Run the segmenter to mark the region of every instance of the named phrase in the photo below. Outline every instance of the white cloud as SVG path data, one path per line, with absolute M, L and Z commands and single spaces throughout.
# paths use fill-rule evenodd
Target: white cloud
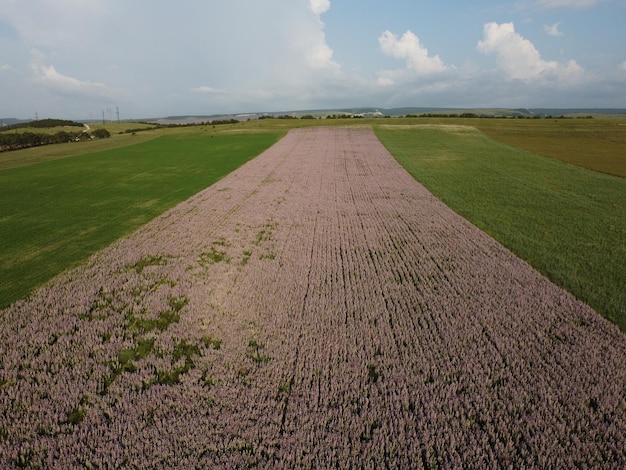
M 551 77 L 563 82 L 574 81 L 582 75 L 583 69 L 573 59 L 564 65 L 553 61 L 547 61 L 542 59 L 539 52 L 531 42 L 516 32 L 513 23 L 507 23 L 499 24 L 492 22 L 484 25 L 483 38 L 478 44 L 478 51 L 488 55 L 494 54 L 499 65 L 508 77 L 512 79 L 519 79 L 528 82 Z
M 318 17 L 318 23 L 310 30 L 307 28 L 297 33 L 303 37 L 293 42 L 305 48 L 305 55 L 308 66 L 314 69 L 326 69 L 338 71 L 341 67 L 332 59 L 333 53 L 332 48 L 327 44 L 325 35 L 323 31 L 324 25 L 319 16 L 330 9 L 330 0 L 309 0 L 309 7 Z
M 620 64 L 619 65 L 618 67 L 622 70 L 626 71 L 626 60 Z
M 46 65 L 44 62 L 44 56 L 39 50 L 32 50 L 32 58 L 31 67 L 34 73 L 34 82 L 45 86 L 55 91 L 60 92 L 65 94 L 89 96 L 104 98 L 113 98 L 118 95 L 122 95 L 122 91 L 109 87 L 103 83 L 80 80 L 76 78 L 59 73 L 53 65 Z
M 570 60 L 565 64 L 561 64 L 557 66 L 556 74 L 558 81 L 564 83 L 575 83 L 581 81 L 584 77 L 584 69 L 574 60 Z
M 330 9 L 330 0 L 309 0 L 310 9 L 317 15 L 320 15 L 326 12 Z
M 381 76 L 377 79 L 377 84 L 382 87 L 385 87 L 394 85 L 395 83 L 394 79 L 390 76 Z M 384 75 L 384 71 L 383 74 Z
M 603 2 L 607 0 L 535 0 L 534 4 L 537 8 L 546 9 L 553 9 L 568 8 L 583 9 L 591 7 Z
M 550 103 L 567 94 L 566 104 L 592 104 L 600 86 L 578 87 L 561 85 L 581 76 L 586 84 L 604 83 L 598 66 L 585 71 L 567 56 L 543 57 L 534 45 L 504 25 L 494 25 L 491 33 L 477 36 L 472 44 L 461 43 L 476 34 L 475 26 L 451 22 L 449 29 L 416 34 L 387 22 L 393 19 L 378 18 L 379 23 L 361 24 L 356 6 L 352 16 L 333 15 L 334 0 L 239 0 L 235 2 L 164 2 L 107 0 L 0 0 L 0 20 L 9 32 L 0 38 L 0 102 L 5 114 L 19 116 L 36 111 L 41 115 L 81 118 L 98 114 L 104 106 L 119 105 L 127 116 L 138 117 L 195 113 L 199 114 L 377 105 L 385 107 L 419 104 L 434 106 L 482 105 L 497 97 L 502 105 Z M 616 102 L 623 103 L 623 77 L 626 72 L 625 58 L 612 51 L 612 62 L 602 69 L 614 75 Z M 594 3 L 535 0 L 515 0 L 525 4 L 525 9 L 590 5 Z M 576 18 L 567 19 L 566 37 L 573 40 L 578 33 Z M 405 14 L 416 11 L 413 2 L 402 2 Z M 539 27 L 562 19 L 555 16 L 538 22 Z M 580 51 L 579 63 L 594 63 Z M 551 26 L 553 32 L 565 29 L 564 24 Z M 475 50 L 480 39 L 484 55 Z M 29 55 L 35 49 L 42 52 L 38 57 Z M 491 62 L 493 70 L 486 70 L 484 62 Z M 455 61 L 459 68 L 443 60 Z
M 544 25 L 544 30 L 548 35 L 556 37 L 560 37 L 564 36 L 564 34 L 559 28 L 561 23 L 559 22 L 558 22 L 551 25 Z
M 420 40 L 412 31 L 407 31 L 399 38 L 390 31 L 385 31 L 378 39 L 381 49 L 385 54 L 395 58 L 406 60 L 406 68 L 418 75 L 426 75 L 446 71 L 448 68 L 438 55 L 430 56 L 427 48 L 422 45 Z M 386 80 L 383 77 L 383 82 L 388 82 L 390 78 L 388 76 Z
M 61 45 L 65 46 L 75 41 L 77 37 L 88 38 L 94 22 L 104 17 L 109 6 L 106 2 L 98 0 L 32 0 L 27 4 L 18 0 L 2 0 L 2 6 L 0 14 L 0 19 L 5 19 L 23 38 L 27 38 L 40 47 L 51 44 Z
M 330 9 L 331 1 L 242 0 L 238 2 L 211 2 L 193 1 L 174 5 L 153 1 L 147 9 L 144 2 L 88 0 L 59 0 L 60 7 L 52 0 L 33 0 L 26 3 L 16 0 L 1 0 L 0 20 L 13 28 L 19 41 L 22 62 L 0 53 L 0 67 L 4 62 L 24 71 L 31 77 L 22 84 L 41 93 L 35 105 L 34 93 L 19 93 L 23 98 L 13 100 L 12 109 L 37 108 L 41 112 L 47 106 L 61 110 L 97 108 L 105 96 L 125 107 L 134 107 L 138 114 L 153 115 L 168 113 L 234 111 L 292 106 L 291 102 L 330 95 L 329 88 L 340 86 L 349 79 L 344 75 L 324 32 L 324 24 L 319 16 Z M 32 58 L 27 54 L 34 49 L 41 51 L 40 57 Z M 117 88 L 133 91 L 124 95 Z M 177 34 L 169 34 L 173 27 Z
M 223 90 L 218 89 L 208 86 L 201 86 L 193 88 L 190 90 L 192 93 L 207 94 L 218 94 L 223 92 Z
M 333 54 L 333 50 L 329 47 L 325 41 L 325 37 L 322 37 L 323 40 L 313 43 L 307 55 L 307 61 L 310 67 L 316 69 L 333 69 L 337 70 L 341 67 L 332 58 Z

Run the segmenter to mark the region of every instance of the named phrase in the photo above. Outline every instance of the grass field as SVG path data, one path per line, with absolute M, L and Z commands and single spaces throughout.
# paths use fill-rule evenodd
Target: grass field
M 393 124 L 411 125 L 420 123 L 450 125 L 464 125 L 474 127 L 493 139 L 517 148 L 603 173 L 626 177 L 626 119 L 619 117 L 601 117 L 592 119 L 500 119 L 478 118 L 423 118 L 413 119 L 401 118 L 393 119 Z
M 37 149 L 41 163 L 0 170 L 0 308 L 27 295 L 32 289 L 122 236 L 132 231 L 164 211 L 210 185 L 271 145 L 280 137 L 281 133 L 258 133 L 244 137 L 235 134 L 205 135 L 196 133 L 164 135 L 160 137 L 136 135 L 140 143 L 129 146 L 126 139 L 106 139 L 105 144 L 115 147 L 121 140 L 125 147 L 64 158 L 45 156 L 44 150 L 59 152 L 58 146 L 80 151 L 79 144 L 53 145 Z M 33 155 L 30 151 L 11 152 L 13 158 Z
M 626 222 L 626 180 L 579 168 L 584 167 L 615 175 L 626 176 L 626 122 L 622 119 L 456 119 L 397 118 L 387 119 L 261 120 L 232 125 L 186 127 L 119 134 L 134 123 L 106 124 L 113 138 L 96 141 L 54 145 L 0 154 L 0 307 L 25 295 L 34 287 L 206 186 L 271 144 L 292 127 L 352 125 L 376 127 L 378 136 L 414 177 L 462 215 L 493 236 L 553 280 L 593 306 L 599 312 L 626 329 Z M 460 128 L 461 132 L 449 132 L 459 125 L 475 128 L 482 132 Z
M 0 153 L 0 170 L 30 165 L 52 160 L 103 151 L 121 148 L 137 144 L 151 140 L 162 134 L 154 132 L 146 132 L 135 135 L 128 134 L 120 135 L 115 135 L 111 138 L 91 141 L 58 144 L 35 147 L 17 151 L 12 151 Z
M 377 128 L 377 134 L 386 147 L 413 176 L 449 206 L 495 238 L 547 276 L 626 330 L 626 180 L 569 165 L 497 142 L 471 127 L 434 125 L 419 126 L 382 126 Z
M 476 120 L 476 127 L 492 138 L 518 148 L 604 173 L 626 177 L 626 122 L 622 119 L 603 119 L 504 120 L 486 119 Z

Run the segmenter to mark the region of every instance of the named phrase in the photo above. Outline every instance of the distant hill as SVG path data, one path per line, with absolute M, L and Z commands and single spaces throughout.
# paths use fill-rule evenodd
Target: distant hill
M 9 119 L 3 119 L 3 125 L 0 129 L 5 130 L 24 128 L 39 128 L 37 129 L 60 127 L 83 127 L 83 124 L 75 121 L 56 119 L 27 120 Z
M 16 125 L 30 122 L 30 120 L 24 120 L 13 118 L 3 118 L 1 119 L 0 120 L 0 130 L 4 127 Z
M 626 108 L 452 108 L 404 107 L 402 108 L 394 108 L 388 109 L 378 108 L 378 110 L 389 116 L 419 115 L 430 114 L 455 114 L 470 113 L 478 115 L 491 116 L 513 117 L 518 116 L 528 117 L 539 116 L 559 116 L 582 115 L 626 115 Z
M 410 107 L 388 108 L 364 107 L 349 108 L 314 109 L 250 114 L 244 116 L 253 118 L 264 115 L 278 116 L 283 115 L 292 115 L 296 117 L 308 116 L 323 117 L 335 115 L 339 116 L 343 114 L 348 115 L 368 117 L 379 117 L 386 116 L 395 117 L 411 115 L 420 116 L 431 114 L 448 115 L 473 114 L 477 116 L 494 117 L 529 117 L 595 115 L 626 115 L 626 108 L 453 108 L 431 107 Z M 236 117 L 245 115 L 232 115 Z
M 194 115 L 166 116 L 132 120 L 136 122 L 144 122 L 164 125 L 179 124 L 194 124 L 217 121 L 227 121 L 233 119 L 239 121 L 255 120 L 264 117 L 273 117 L 288 116 L 299 118 L 303 116 L 321 118 L 345 115 L 363 117 L 389 117 L 435 115 L 460 115 L 466 113 L 470 113 L 480 117 L 522 117 L 573 116 L 626 116 L 626 108 L 456 108 L 434 107 L 400 107 L 394 108 L 354 107 L 352 108 L 339 108 L 240 113 L 231 114 Z M 27 124 L 31 127 L 82 126 L 81 123 L 56 119 L 24 120 L 13 118 L 1 118 L 0 123 L 0 130 L 7 130 L 14 126 Z M 98 119 L 92 122 L 100 122 Z
M 552 115 L 550 116 L 569 115 L 626 115 L 626 109 L 614 108 L 533 108 L 529 110 L 538 115 Z

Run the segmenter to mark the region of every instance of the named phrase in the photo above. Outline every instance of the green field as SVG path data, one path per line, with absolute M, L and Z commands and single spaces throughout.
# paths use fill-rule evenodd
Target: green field
M 475 127 L 494 140 L 540 155 L 604 173 L 626 177 L 626 120 L 622 117 L 600 117 L 592 119 L 577 119 L 573 118 L 555 119 L 506 119 L 484 118 L 394 118 L 390 123 L 403 125 L 426 124 L 461 125 Z
M 112 138 L 86 142 L 77 142 L 40 146 L 17 151 L 12 151 L 0 153 L 0 170 L 22 166 L 32 165 L 46 161 L 102 151 L 126 147 L 147 141 L 155 138 L 160 134 L 153 132 L 147 132 L 135 135 L 128 134 L 120 135 L 114 135 Z
M 139 136 L 139 143 L 128 145 L 134 141 L 126 137 L 107 139 L 110 150 L 61 158 L 57 154 L 59 146 L 79 153 L 89 148 L 89 143 L 64 144 L 7 153 L 11 159 L 19 159 L 20 154 L 27 157 L 37 152 L 39 162 L 0 170 L 0 308 L 25 296 L 35 287 L 145 223 L 166 210 L 212 184 L 277 141 L 282 133 L 255 133 L 250 135 L 202 133 L 167 133 L 161 136 Z M 121 140 L 126 146 L 115 148 Z M 52 156 L 46 157 L 46 149 Z
M 476 127 L 492 138 L 518 148 L 604 173 L 626 177 L 626 123 L 623 118 L 601 119 L 552 119 L 540 120 L 480 119 L 475 122 Z
M 592 306 L 600 313 L 626 330 L 626 180 L 564 163 L 555 159 L 543 157 L 493 140 L 473 127 L 435 124 L 412 126 L 377 126 L 377 134 L 385 146 L 414 177 L 451 208 L 491 235 L 552 280 Z
M 26 295 L 35 287 L 204 188 L 265 149 L 292 127 L 339 125 L 373 126 L 383 143 L 408 171 L 446 204 L 491 235 L 558 284 L 575 294 L 626 331 L 626 179 L 609 175 L 626 175 L 626 121 L 622 119 L 558 120 L 395 118 L 391 119 L 263 120 L 223 126 L 196 126 L 118 134 L 133 123 L 111 128 L 112 139 L 55 145 L 0 154 L 0 307 Z

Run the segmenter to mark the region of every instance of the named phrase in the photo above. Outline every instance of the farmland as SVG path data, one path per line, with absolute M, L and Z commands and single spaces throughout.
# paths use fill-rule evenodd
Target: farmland
M 377 133 L 389 150 L 410 173 L 446 204 L 494 237 L 552 280 L 570 291 L 626 330 L 626 179 L 590 171 L 495 142 L 468 125 L 443 125 L 438 123 L 411 126 L 380 126 Z M 619 158 L 626 166 L 626 153 Z M 541 133 L 549 132 L 544 127 Z
M 281 133 L 256 133 L 243 140 L 234 135 L 178 134 L 123 136 L 105 140 L 108 150 L 84 153 L 85 149 L 102 148 L 101 142 L 60 144 L 61 150 L 79 152 L 76 156 L 60 158 L 54 145 L 3 154 L 12 165 L 0 172 L 0 307 L 27 295 L 33 288 L 155 217 L 171 207 L 210 185 L 276 141 Z M 129 139 L 139 138 L 134 145 L 128 145 Z M 20 157 L 31 163 L 22 166 Z M 124 146 L 117 149 L 118 139 Z
M 548 280 L 493 239 L 451 210 L 405 172 L 367 127 L 296 129 L 260 156 L 121 239 L 2 312 L 0 336 L 0 466 L 125 467 L 161 466 L 242 468 L 353 467 L 365 464 L 374 467 L 509 467 L 518 468 L 589 467 L 623 468 L 625 464 L 626 408 L 626 339 L 616 326 Z M 410 136 L 395 137 L 399 147 L 418 145 Z M 438 138 L 438 129 L 417 139 Z
M 408 119 L 399 118 L 385 124 L 413 125 L 417 124 L 458 125 L 473 127 L 492 139 L 519 149 L 599 172 L 626 178 L 626 120 L 622 117 L 608 118 L 604 116 L 592 119 L 563 118 L 553 119 L 505 119 L 483 118 L 430 118 Z
M 549 156 L 562 161 L 603 173 L 626 177 L 626 122 L 622 119 L 589 119 L 522 120 L 479 120 L 475 126 L 490 137 L 516 147 L 541 155 Z
M 92 124 L 91 130 L 104 129 L 110 132 L 116 132 L 113 139 L 103 139 L 86 142 L 75 142 L 30 148 L 19 151 L 4 152 L 0 154 L 0 170 L 14 167 L 30 165 L 50 160 L 91 153 L 107 150 L 111 150 L 137 144 L 157 137 L 156 133 L 144 133 L 134 135 L 130 133 L 124 134 L 131 124 L 127 123 L 120 125 L 109 123 L 105 126 Z M 47 129 L 37 129 L 25 128 L 18 131 L 30 131 L 45 132 Z M 132 127 L 148 127 L 144 125 L 132 124 Z M 55 132 L 54 128 L 47 132 Z M 1 131 L 4 133 L 12 131 Z

